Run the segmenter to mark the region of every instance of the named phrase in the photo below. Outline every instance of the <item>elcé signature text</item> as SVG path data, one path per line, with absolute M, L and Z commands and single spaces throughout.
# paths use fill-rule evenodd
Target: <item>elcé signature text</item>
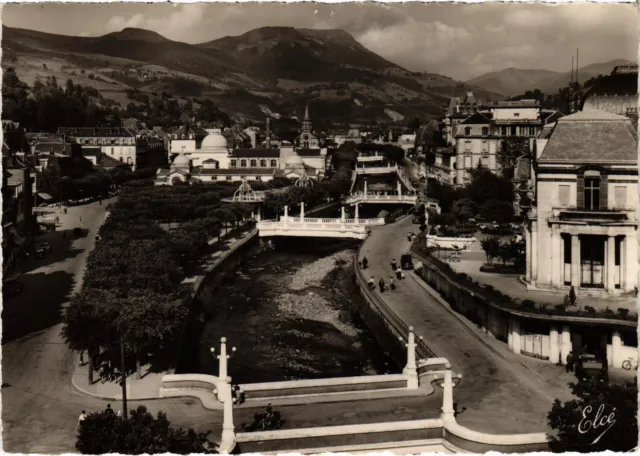
M 585 434 L 591 431 L 595 431 L 604 428 L 604 429 L 591 444 L 596 444 L 607 431 L 616 423 L 615 414 L 616 409 L 614 408 L 610 414 L 606 415 L 604 413 L 605 405 L 601 404 L 592 419 L 591 416 L 593 409 L 590 405 L 584 408 L 582 414 L 583 417 L 578 425 L 578 433 Z

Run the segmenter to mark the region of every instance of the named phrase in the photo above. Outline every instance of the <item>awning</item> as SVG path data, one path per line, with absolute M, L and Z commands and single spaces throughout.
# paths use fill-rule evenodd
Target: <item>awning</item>
M 54 198 L 50 195 L 47 193 L 41 192 L 36 194 L 41 198 L 45 200 L 53 200 Z

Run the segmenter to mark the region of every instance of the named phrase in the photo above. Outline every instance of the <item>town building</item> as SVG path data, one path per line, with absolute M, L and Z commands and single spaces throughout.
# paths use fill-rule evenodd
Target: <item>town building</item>
M 456 152 L 455 147 L 447 143 L 444 127 L 444 124 L 436 120 L 429 122 L 417 132 L 415 144 L 416 152 L 423 157 L 424 161 L 421 165 L 420 178 L 432 178 L 447 184 L 453 184 L 455 180 L 455 174 Z
M 572 286 L 580 293 L 611 295 L 634 290 L 638 283 L 638 233 L 637 229 L 638 183 L 638 147 L 637 130 L 629 118 L 602 111 L 586 110 L 559 119 L 552 129 L 544 129 L 548 137 L 538 142 L 534 170 L 535 193 L 532 199 L 535 203 L 530 212 L 526 230 L 527 255 L 526 279 L 530 289 L 561 290 L 565 292 Z
M 320 141 L 318 137 L 313 134 L 312 127 L 312 123 L 309 114 L 308 104 L 305 109 L 305 115 L 304 119 L 302 123 L 302 130 L 300 136 L 297 138 L 295 143 L 297 147 L 304 149 L 320 149 Z
M 117 127 L 90 127 L 72 128 L 62 127 L 58 129 L 58 135 L 70 138 L 82 147 L 84 153 L 95 155 L 98 151 L 130 166 L 134 170 L 136 169 L 140 156 L 146 152 L 146 149 L 138 147 L 135 133 L 125 128 Z
M 445 109 L 445 114 L 443 120 L 444 127 L 443 132 L 446 141 L 448 145 L 456 145 L 456 137 L 458 124 L 480 110 L 486 109 L 484 103 L 476 99 L 473 92 L 467 92 L 466 97 L 452 97 L 448 105 Z
M 333 133 L 332 139 L 335 146 L 338 147 L 348 142 L 350 143 L 359 144 L 362 142 L 362 137 L 359 129 L 350 129 L 347 131 L 337 131 Z
M 502 172 L 499 156 L 507 141 L 517 138 L 524 140 L 527 150 L 522 152 L 528 154 L 532 152 L 535 138 L 539 135 L 544 125 L 558 119 L 562 115 L 557 111 L 542 109 L 537 100 L 521 100 L 517 101 L 506 101 L 494 103 L 486 110 L 478 111 L 457 124 L 457 131 L 455 135 L 455 142 L 457 150 L 456 167 L 456 185 L 463 186 L 471 180 L 471 171 L 480 165 L 496 173 Z
M 638 120 L 638 64 L 632 65 L 616 66 L 610 75 L 605 77 L 590 88 L 584 97 L 582 110 L 599 110 L 629 117 L 636 121 Z

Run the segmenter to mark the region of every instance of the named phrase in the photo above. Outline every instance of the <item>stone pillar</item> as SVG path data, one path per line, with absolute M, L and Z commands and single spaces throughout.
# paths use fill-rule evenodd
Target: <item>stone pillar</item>
M 304 222 L 304 202 L 301 202 L 300 217 L 300 221 L 303 222 Z
M 561 238 L 559 232 L 553 230 L 551 238 L 551 253 L 550 257 L 551 265 L 551 285 L 556 288 L 560 287 L 563 283 L 561 278 L 560 271 L 561 262 L 564 262 L 563 258 L 560 258 L 560 242 Z
M 513 348 L 512 326 L 512 318 L 507 317 L 508 342 L 508 346 L 509 350 L 512 350 Z
M 605 273 L 606 281 L 605 286 L 608 292 L 613 292 L 615 289 L 615 236 L 608 236 L 607 243 L 605 251 L 606 253 L 606 260 Z
M 367 193 L 367 181 L 365 178 L 364 185 L 364 193 L 365 199 L 366 199 L 368 191 Z
M 257 207 L 256 221 L 259 222 L 261 221 L 261 215 L 262 217 L 261 211 L 262 213 L 262 208 L 259 204 Z
M 561 342 L 561 358 L 560 360 L 561 364 L 565 365 L 567 356 L 572 350 L 571 334 L 569 326 L 566 325 L 562 327 Z
M 612 335 L 612 342 L 611 359 L 608 360 L 610 366 L 616 368 L 621 368 L 623 360 L 622 347 L 623 345 L 620 333 L 618 330 L 613 330 Z
M 621 290 L 627 290 L 627 280 L 626 276 L 627 270 L 627 265 L 626 261 L 627 257 L 626 247 L 627 241 L 628 243 L 626 235 L 621 241 L 620 246 L 620 286 Z
M 571 285 L 577 289 L 580 286 L 581 278 L 580 240 L 578 235 L 571 234 Z
M 417 371 L 416 356 L 416 346 L 414 328 L 410 325 L 409 330 L 407 343 L 405 345 L 407 349 L 407 364 L 405 370 L 405 375 L 407 375 L 407 389 L 416 389 L 419 387 L 419 383 Z M 400 341 L 403 341 L 402 337 L 399 337 Z
M 224 379 L 225 383 L 220 383 L 218 387 L 214 392 L 217 396 L 219 401 L 223 403 L 223 425 L 222 436 L 219 448 L 220 454 L 230 454 L 234 449 L 236 444 L 235 431 L 233 420 L 233 400 L 231 386 L 231 377 L 227 377 Z
M 512 348 L 512 352 L 516 354 L 520 354 L 521 350 L 520 331 L 520 322 L 519 317 L 514 316 L 510 318 L 511 320 L 511 332 Z
M 357 202 L 355 205 L 355 218 L 356 222 L 358 221 L 359 217 L 359 205 Z
M 399 196 L 402 194 L 401 189 L 402 191 L 402 187 L 400 181 L 397 181 L 397 191 Z
M 533 285 L 538 278 L 537 269 L 538 250 L 537 233 L 537 220 L 533 220 L 531 227 L 531 249 L 532 253 L 531 258 L 531 281 Z
M 345 223 L 346 217 L 345 209 L 343 205 L 341 208 L 341 223 Z
M 445 368 L 444 380 L 440 385 L 443 389 L 443 399 L 442 414 L 441 418 L 446 422 L 455 422 L 455 410 L 453 406 L 454 402 L 453 399 L 453 377 L 450 363 L 446 363 Z M 456 376 L 460 379 L 461 375 Z
M 284 209 L 284 218 L 286 222 L 288 218 L 288 206 L 285 206 Z
M 549 339 L 550 343 L 549 352 L 549 361 L 554 364 L 557 364 L 560 360 L 559 334 L 556 326 L 551 326 L 550 330 Z

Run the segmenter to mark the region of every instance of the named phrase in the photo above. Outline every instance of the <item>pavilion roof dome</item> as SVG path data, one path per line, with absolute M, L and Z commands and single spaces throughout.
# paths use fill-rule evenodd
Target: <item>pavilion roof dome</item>
M 217 133 L 213 133 L 206 136 L 203 140 L 201 144 L 201 148 L 227 148 L 228 144 L 227 139 L 221 134 Z

